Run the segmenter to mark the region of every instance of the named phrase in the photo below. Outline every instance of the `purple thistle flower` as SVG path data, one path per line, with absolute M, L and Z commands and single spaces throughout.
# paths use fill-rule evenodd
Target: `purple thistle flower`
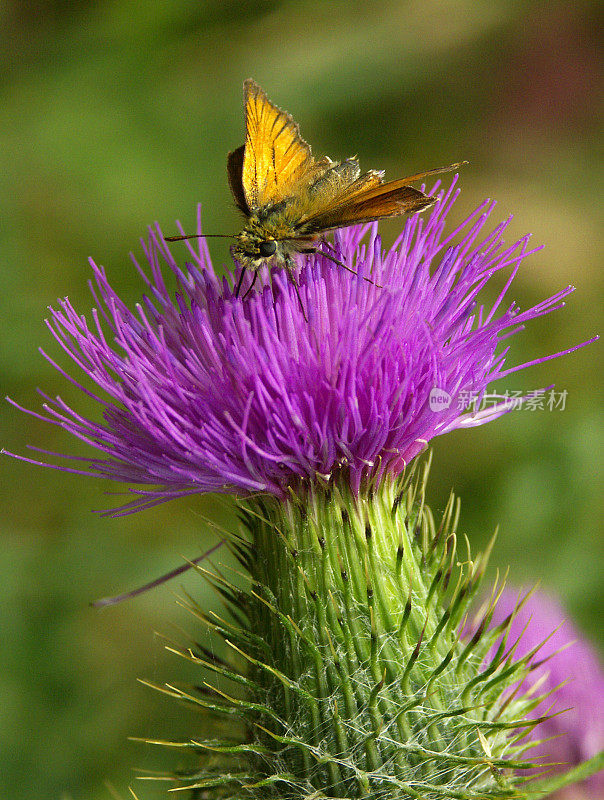
M 574 766 L 598 754 L 604 747 L 604 671 L 594 650 L 567 619 L 557 600 L 535 591 L 520 609 L 511 624 L 507 642 L 514 642 L 520 637 L 514 656 L 520 658 L 543 643 L 533 660 L 533 669 L 525 681 L 524 690 L 536 685 L 536 695 L 554 693 L 528 715 L 533 719 L 548 713 L 557 715 L 537 726 L 529 735 L 529 739 L 542 742 L 531 748 L 527 757 L 543 763 L 560 763 L 559 771 L 565 771 L 565 765 Z M 554 796 L 558 798 L 604 798 L 604 774 L 601 773 Z M 492 626 L 501 623 L 516 607 L 519 597 L 517 590 L 506 588 L 496 606 Z
M 156 226 L 143 249 L 150 275 L 133 259 L 149 290 L 136 311 L 129 310 L 109 284 L 104 269 L 91 261 L 94 277 L 91 289 L 98 307 L 87 322 L 65 297 L 52 311 L 48 326 L 63 349 L 104 393 L 101 397 L 68 378 L 101 405 L 102 420 L 85 418 L 59 398 L 45 397 L 45 415 L 27 412 L 62 427 L 101 452 L 101 457 L 83 459 L 89 470 L 59 468 L 139 485 L 135 497 L 121 512 L 148 507 L 176 496 L 199 492 L 270 493 L 282 498 L 305 484 L 346 472 L 354 492 L 366 481 L 400 471 L 436 436 L 458 428 L 484 424 L 510 410 L 513 404 L 506 398 L 477 413 L 471 403 L 485 394 L 491 382 L 562 353 L 507 368 L 508 339 L 530 320 L 560 308 L 571 286 L 522 313 L 514 302 L 502 306 L 505 294 L 528 251 L 528 235 L 506 248 L 501 238 L 509 219 L 485 235 L 483 231 L 495 204 L 485 200 L 454 232 L 444 234 L 445 220 L 458 194 L 456 178 L 426 219 L 410 216 L 393 248 L 383 253 L 375 224 L 336 231 L 334 256 L 359 271 L 357 278 L 319 254 L 304 259 L 298 276 L 299 294 L 283 270 L 276 269 L 260 292 L 237 298 L 230 282 L 215 275 L 204 238 L 196 250 L 189 246 L 190 263 L 180 269 Z M 490 310 L 476 304 L 479 292 L 493 276 L 509 269 L 500 294 Z M 176 276 L 178 289 L 172 297 L 163 278 L 166 269 Z M 434 391 L 445 404 L 433 410 Z

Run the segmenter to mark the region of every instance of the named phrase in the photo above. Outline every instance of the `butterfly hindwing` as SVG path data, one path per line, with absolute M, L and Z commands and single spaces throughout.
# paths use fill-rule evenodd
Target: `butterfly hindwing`
M 229 184 L 233 197 L 238 208 L 247 216 L 251 213 L 246 198 L 242 180 L 245 144 L 241 146 L 228 154 L 227 161 L 227 172 Z
M 468 162 L 461 162 L 446 167 L 434 169 L 383 184 L 383 172 L 372 170 L 361 175 L 349 185 L 343 187 L 331 197 L 325 197 L 323 204 L 315 207 L 313 212 L 305 214 L 300 220 L 297 227 L 303 235 L 355 224 L 360 224 L 382 218 L 395 216 L 405 213 L 416 213 L 425 209 L 432 205 L 436 199 L 408 185 L 409 183 L 459 168 Z
M 297 227 L 301 234 L 306 235 L 354 224 L 359 224 L 382 218 L 421 211 L 434 203 L 436 198 L 427 196 L 422 192 L 407 185 L 401 181 L 393 181 L 356 192 L 350 192 L 334 199 L 331 205 L 305 217 Z

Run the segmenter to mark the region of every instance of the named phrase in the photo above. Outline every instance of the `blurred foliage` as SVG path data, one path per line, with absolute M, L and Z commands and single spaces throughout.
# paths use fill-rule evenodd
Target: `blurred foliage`
M 224 157 L 243 140 L 242 79 L 253 75 L 276 103 L 292 112 L 316 153 L 342 157 L 357 153 L 364 167 L 386 168 L 391 177 L 467 158 L 457 218 L 488 196 L 499 199 L 499 219 L 516 214 L 508 240 L 531 230 L 545 248 L 528 261 L 514 285 L 514 297 L 524 308 L 571 282 L 579 288 L 566 309 L 534 324 L 514 342 L 511 357 L 517 363 L 579 343 L 597 332 L 602 298 L 598 217 L 599 185 L 598 116 L 603 74 L 598 52 L 597 3 L 370 0 L 359 4 L 310 0 L 173 0 L 169 3 L 12 1 L 0 4 L 0 139 L 3 167 L 0 174 L 2 276 L 0 354 L 4 392 L 28 407 L 37 407 L 36 387 L 72 400 L 85 412 L 84 400 L 36 353 L 40 344 L 60 360 L 43 321 L 46 306 L 67 293 L 83 314 L 89 309 L 87 256 L 94 255 L 130 304 L 136 302 L 142 290 L 127 255 L 154 219 L 173 232 L 175 217 L 191 229 L 197 201 L 203 202 L 206 231 L 234 232 L 239 224 L 227 187 Z M 136 767 L 159 770 L 166 755 L 128 740 L 127 736 L 191 736 L 195 721 L 136 682 L 137 676 L 160 682 L 187 674 L 164 650 L 161 634 L 184 622 L 169 585 L 122 606 L 97 612 L 88 601 L 138 585 L 196 555 L 217 538 L 206 518 L 229 527 L 235 517 L 229 500 L 209 497 L 183 500 L 126 519 L 106 519 L 90 513 L 115 503 L 114 486 L 3 460 L 3 537 L 0 591 L 4 637 L 0 683 L 0 796 L 13 798 L 125 798 Z M 452 485 L 461 496 L 463 526 L 476 547 L 501 523 L 494 564 L 511 566 L 511 581 L 541 584 L 560 595 L 584 632 L 601 641 L 602 535 L 598 510 L 602 444 L 600 347 L 596 345 L 521 374 L 502 389 L 528 389 L 551 385 L 569 392 L 565 411 L 520 411 L 484 428 L 450 435 L 435 443 L 431 504 L 441 509 Z M 28 443 L 50 451 L 81 452 L 61 431 L 23 416 L 6 404 L 0 410 L 3 446 L 24 454 Z M 194 575 L 176 581 L 209 605 L 217 602 Z M 166 785 L 135 784 L 140 798 L 165 796 Z M 227 263 L 227 246 L 218 240 L 210 244 L 216 263 Z M 389 221 L 381 229 L 386 243 L 392 240 L 401 222 Z

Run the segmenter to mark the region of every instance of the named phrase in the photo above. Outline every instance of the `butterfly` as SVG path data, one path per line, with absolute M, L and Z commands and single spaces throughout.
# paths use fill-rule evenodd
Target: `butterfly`
M 290 115 L 273 104 L 253 78 L 244 81 L 245 143 L 227 155 L 228 180 L 233 197 L 246 222 L 231 250 L 233 257 L 243 267 L 237 289 L 238 294 L 246 269 L 254 271 L 253 283 L 264 264 L 284 266 L 296 284 L 294 254 L 318 252 L 348 270 L 353 270 L 320 247 L 327 232 L 351 225 L 422 211 L 436 202 L 436 198 L 408 185 L 431 175 L 456 169 L 466 161 L 384 183 L 384 171 L 371 170 L 362 173 L 356 156 L 335 162 L 326 156 L 314 159 L 310 147 L 301 137 L 298 125 Z M 167 241 L 176 241 L 194 236 L 166 237 Z

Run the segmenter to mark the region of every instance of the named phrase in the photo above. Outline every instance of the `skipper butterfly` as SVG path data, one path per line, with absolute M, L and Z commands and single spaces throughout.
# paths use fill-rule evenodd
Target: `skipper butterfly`
M 246 219 L 245 228 L 235 237 L 236 241 L 230 252 L 243 268 L 237 290 L 238 294 L 246 268 L 254 271 L 254 282 L 260 269 L 264 264 L 285 266 L 295 284 L 293 254 L 317 252 L 325 233 L 338 228 L 421 211 L 432 205 L 438 199 L 408 185 L 431 175 L 456 169 L 465 162 L 386 182 L 382 171 L 372 170 L 363 173 L 355 156 L 338 163 L 325 156 L 314 160 L 310 147 L 300 136 L 299 127 L 292 117 L 272 103 L 254 80 L 244 81 L 245 143 L 228 155 L 227 166 L 229 184 L 236 204 Z M 351 269 L 322 249 L 322 254 L 346 269 Z M 195 236 L 166 237 L 169 242 Z

